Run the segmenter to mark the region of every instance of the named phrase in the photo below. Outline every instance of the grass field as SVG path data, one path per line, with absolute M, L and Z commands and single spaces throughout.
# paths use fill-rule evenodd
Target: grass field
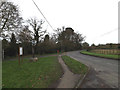
M 88 68 L 87 66 L 83 64 L 78 61 L 75 60 L 67 56 L 62 56 L 62 58 L 67 66 L 68 66 L 71 71 L 76 74 L 80 74 L 83 75 L 87 72 Z
M 86 51 L 81 51 L 82 54 L 84 54 L 96 56 L 103 57 L 107 58 L 118 59 L 118 55 L 114 55 L 104 54 L 95 53 Z
M 57 56 L 50 56 L 48 57 L 43 57 L 39 58 L 37 62 L 30 62 L 28 58 L 27 57 L 23 59 L 23 63 L 21 63 L 20 67 L 18 64 L 18 60 L 8 61 L 3 61 L 2 66 L 2 87 L 5 88 L 46 88 L 48 87 L 61 77 L 62 73 L 62 69 L 59 63 L 58 64 Z

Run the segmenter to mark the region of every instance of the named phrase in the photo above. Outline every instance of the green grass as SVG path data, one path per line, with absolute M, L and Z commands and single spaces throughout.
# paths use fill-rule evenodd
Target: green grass
M 35 57 L 50 56 L 59 55 L 63 53 L 64 52 L 58 52 L 60 53 L 56 53 L 44 54 L 38 54 L 36 55 L 35 53 Z M 7 56 L 4 60 L 14 60 L 18 59 L 18 56 L 15 56 L 11 57 Z M 21 57 L 26 58 L 30 58 L 34 56 L 32 55 L 24 55 Z
M 48 87 L 61 77 L 62 73 L 62 69 L 57 59 L 57 56 L 48 56 L 50 57 L 45 57 L 39 58 L 37 62 L 30 62 L 28 58 L 24 58 L 23 63 L 21 63 L 20 67 L 18 64 L 18 60 L 10 61 L 3 61 L 2 66 L 2 84 L 3 88 L 46 88 Z
M 72 72 L 76 74 L 80 74 L 83 75 L 87 72 L 88 68 L 87 66 L 81 63 L 80 62 L 73 59 L 67 56 L 62 56 L 62 60 L 63 59 L 65 63 Z
M 112 55 L 100 54 L 91 52 L 85 51 L 81 51 L 82 54 L 84 54 L 96 56 L 103 57 L 107 58 L 118 59 L 118 55 Z

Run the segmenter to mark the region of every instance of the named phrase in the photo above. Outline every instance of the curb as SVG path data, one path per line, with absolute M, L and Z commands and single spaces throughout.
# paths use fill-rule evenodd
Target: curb
M 91 56 L 98 57 L 106 59 L 117 60 L 119 60 L 120 58 L 116 59 L 115 58 L 111 58 L 99 56 L 93 55 L 85 54 L 81 52 L 80 51 L 81 54 Z
M 88 67 L 88 71 L 87 72 L 82 78 L 81 80 L 81 77 L 75 87 L 76 88 L 82 87 L 81 86 L 87 76 L 91 69 L 92 68 Z
M 86 74 L 81 78 L 79 79 L 77 84 L 76 84 L 74 88 L 79 88 L 80 87 L 87 76 L 91 69 L 91 67 L 86 64 L 85 64 L 88 68 L 88 70 Z M 77 62 L 78 60 L 73 57 L 69 56 L 70 57 L 76 60 Z M 79 60 L 79 62 L 80 62 L 80 61 Z

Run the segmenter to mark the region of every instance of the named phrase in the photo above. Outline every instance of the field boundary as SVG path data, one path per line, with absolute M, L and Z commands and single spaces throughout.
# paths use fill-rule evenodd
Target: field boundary
M 108 57 L 99 56 L 95 55 L 91 55 L 83 53 L 82 52 L 82 51 L 79 52 L 82 54 L 91 56 L 98 57 L 108 59 L 115 60 L 119 60 L 120 58 L 117 59 Z M 118 54 L 118 56 L 119 56 L 119 55 Z

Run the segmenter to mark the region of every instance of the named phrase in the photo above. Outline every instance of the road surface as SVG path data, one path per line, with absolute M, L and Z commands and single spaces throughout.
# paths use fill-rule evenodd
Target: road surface
M 67 52 L 67 55 L 87 65 L 90 67 L 91 67 L 91 69 L 83 83 L 80 87 L 83 88 L 118 88 L 118 61 L 116 60 L 102 58 L 91 56 L 80 54 L 80 51 L 74 51 L 72 52 Z

